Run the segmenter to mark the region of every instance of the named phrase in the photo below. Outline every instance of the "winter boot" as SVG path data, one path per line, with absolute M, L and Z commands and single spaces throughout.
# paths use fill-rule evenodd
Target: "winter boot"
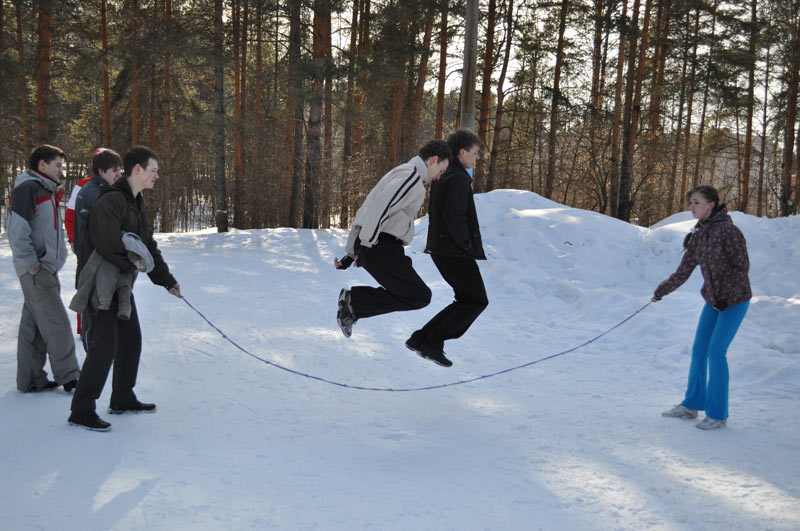
M 350 290 L 342 289 L 338 299 L 337 322 L 344 336 L 349 338 L 352 334 L 352 326 L 356 320 L 354 317 L 351 305 L 351 294 Z

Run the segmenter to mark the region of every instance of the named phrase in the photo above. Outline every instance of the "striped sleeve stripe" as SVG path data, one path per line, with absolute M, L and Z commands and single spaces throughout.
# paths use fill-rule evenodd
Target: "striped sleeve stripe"
M 374 231 L 368 241 L 374 243 L 384 222 L 388 219 L 388 215 L 390 208 L 400 202 L 416 184 L 421 179 L 417 174 L 417 169 L 414 168 L 413 172 L 399 188 L 392 197 L 381 215 Z

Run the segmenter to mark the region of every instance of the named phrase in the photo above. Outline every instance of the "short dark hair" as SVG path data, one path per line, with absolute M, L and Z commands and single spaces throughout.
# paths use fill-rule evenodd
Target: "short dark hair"
M 99 174 L 100 169 L 104 172 L 114 168 L 122 168 L 122 160 L 118 153 L 110 149 L 104 149 L 92 157 L 92 170 L 94 174 Z
M 123 158 L 123 167 L 125 176 L 130 176 L 134 167 L 138 164 L 142 166 L 142 168 L 146 168 L 151 158 L 158 161 L 157 155 L 150 149 L 144 146 L 136 146 L 127 151 Z
M 452 156 L 449 148 L 446 142 L 442 140 L 431 140 L 419 149 L 419 157 L 426 161 L 433 156 L 437 156 L 441 160 L 443 159 L 450 160 Z
M 65 159 L 66 157 L 64 152 L 60 148 L 51 145 L 43 144 L 34 149 L 29 158 L 29 168 L 38 172 L 39 162 L 44 161 L 47 165 L 54 159 L 58 157 Z
M 694 188 L 689 191 L 686 196 L 687 202 L 690 201 L 692 195 L 696 193 L 700 194 L 707 202 L 715 202 L 715 208 L 720 205 L 720 200 L 718 191 L 714 187 L 707 185 L 702 185 Z
M 464 129 L 459 129 L 448 136 L 447 143 L 454 159 L 458 158 L 461 149 L 469 150 L 476 145 L 481 146 L 481 139 L 471 131 Z

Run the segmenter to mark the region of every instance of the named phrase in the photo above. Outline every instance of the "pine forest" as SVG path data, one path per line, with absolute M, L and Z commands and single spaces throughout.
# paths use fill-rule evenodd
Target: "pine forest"
M 473 173 L 476 193 L 505 188 L 529 190 L 559 202 L 647 226 L 686 208 L 685 192 L 702 183 L 716 186 L 729 209 L 769 217 L 797 214 L 800 125 L 797 111 L 800 76 L 800 0 L 0 0 L 0 214 L 4 225 L 9 194 L 33 147 L 47 142 L 66 151 L 65 192 L 90 172 L 91 152 L 100 145 L 123 153 L 133 145 L 146 145 L 159 154 L 160 180 L 146 196 L 155 229 L 162 232 L 290 227 L 314 228 L 347 227 L 366 194 L 387 170 L 413 157 L 424 142 L 462 128 L 472 129 L 482 141 L 481 158 Z

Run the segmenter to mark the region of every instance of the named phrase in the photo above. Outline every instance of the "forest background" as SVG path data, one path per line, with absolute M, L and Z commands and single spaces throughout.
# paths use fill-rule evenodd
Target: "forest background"
M 530 190 L 560 202 L 647 226 L 683 208 L 685 191 L 698 184 L 716 185 L 730 208 L 765 217 L 797 214 L 800 137 L 797 109 L 800 62 L 800 0 L 225 0 L 0 0 L 0 182 L 2 221 L 15 176 L 24 169 L 31 148 L 45 142 L 67 151 L 66 191 L 89 172 L 90 153 L 100 145 L 122 152 L 141 143 L 159 153 L 161 179 L 148 199 L 155 230 L 171 232 L 204 228 L 347 227 L 364 196 L 386 170 L 412 157 L 424 140 L 443 137 L 461 125 L 462 73 L 476 72 L 474 122 L 484 148 L 473 179 L 476 193 L 504 187 Z M 477 2 L 477 47 L 465 38 L 468 6 Z M 475 62 L 464 61 L 465 51 L 474 51 Z

